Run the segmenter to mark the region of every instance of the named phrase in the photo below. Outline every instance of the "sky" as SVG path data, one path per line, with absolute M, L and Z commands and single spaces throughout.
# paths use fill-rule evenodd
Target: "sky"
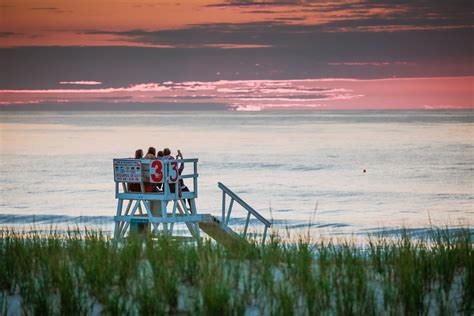
M 0 110 L 32 109 L 117 109 L 121 108 L 134 109 L 226 109 L 242 111 L 319 109 L 404 109 L 473 108 L 473 1 L 405 0 L 375 1 L 265 0 L 113 1 L 1 0 L 0 8 Z

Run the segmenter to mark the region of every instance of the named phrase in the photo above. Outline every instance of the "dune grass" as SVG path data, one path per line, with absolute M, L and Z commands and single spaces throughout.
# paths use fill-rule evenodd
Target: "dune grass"
M 379 237 L 370 238 L 364 247 L 349 241 L 335 243 L 329 240 L 312 243 L 303 238 L 293 243 L 284 243 L 274 236 L 265 246 L 255 243 L 229 250 L 209 241 L 190 243 L 161 236 L 157 238 L 130 237 L 118 243 L 113 242 L 107 235 L 97 231 L 71 232 L 65 236 L 54 232 L 44 235 L 36 233 L 22 233 L 11 230 L 0 232 L 0 313 L 7 313 L 9 297 L 20 294 L 23 312 L 33 315 L 46 315 L 91 314 L 96 310 L 105 315 L 136 314 L 150 315 L 163 314 L 243 315 L 247 312 L 266 315 L 323 315 L 327 314 L 356 315 L 472 314 L 474 297 L 474 263 L 471 233 L 468 229 L 453 231 L 446 229 L 433 229 L 425 239 L 413 239 L 406 233 L 395 239 Z

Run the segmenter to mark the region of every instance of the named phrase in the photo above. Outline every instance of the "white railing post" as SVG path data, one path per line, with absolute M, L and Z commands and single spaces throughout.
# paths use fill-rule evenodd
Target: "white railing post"
M 265 226 L 264 233 L 262 241 L 262 246 L 265 242 L 265 241 L 267 233 L 268 226 Z
M 247 233 L 248 225 L 249 225 L 250 217 L 251 213 L 249 212 L 248 212 L 246 220 L 246 224 L 245 225 L 243 237 L 245 238 Z
M 227 225 L 228 225 L 230 218 L 230 216 L 232 209 L 234 201 L 234 200 L 232 197 L 230 203 L 229 208 L 227 213 L 226 224 Z
M 198 177 L 197 168 L 197 161 L 194 161 L 193 164 L 193 183 L 194 197 L 197 198 L 198 196 L 198 186 L 197 175 Z
M 226 200 L 225 202 L 226 198 L 226 194 L 223 190 L 222 195 L 222 225 L 226 224 L 225 223 L 225 216 Z

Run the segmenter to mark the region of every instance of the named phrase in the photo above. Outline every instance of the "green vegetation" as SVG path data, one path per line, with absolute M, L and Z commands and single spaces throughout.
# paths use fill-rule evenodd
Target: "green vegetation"
M 358 246 L 349 241 L 341 242 L 323 241 L 313 244 L 302 239 L 294 243 L 283 243 L 275 236 L 264 246 L 254 243 L 229 250 L 213 242 L 191 243 L 164 237 L 155 239 L 131 237 L 116 244 L 101 232 L 71 232 L 65 236 L 52 232 L 45 235 L 7 231 L 0 232 L 0 313 L 6 314 L 13 296 L 20 297 L 23 311 L 27 314 L 36 315 L 91 314 L 93 310 L 106 315 L 133 314 L 168 314 L 241 315 L 247 312 L 268 315 L 315 315 L 324 314 L 359 315 L 472 314 L 474 298 L 474 263 L 471 233 L 468 229 L 452 230 L 434 230 L 424 239 L 412 239 L 405 233 L 396 239 L 370 238 L 365 246 Z

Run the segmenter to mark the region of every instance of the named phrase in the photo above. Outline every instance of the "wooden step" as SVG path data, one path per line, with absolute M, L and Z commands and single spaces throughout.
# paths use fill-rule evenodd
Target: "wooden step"
M 220 221 L 215 217 L 211 215 L 212 221 L 199 222 L 199 228 L 203 231 L 209 236 L 226 247 L 234 247 L 243 244 L 248 242 L 238 234 L 228 227 L 224 227 L 220 225 Z

